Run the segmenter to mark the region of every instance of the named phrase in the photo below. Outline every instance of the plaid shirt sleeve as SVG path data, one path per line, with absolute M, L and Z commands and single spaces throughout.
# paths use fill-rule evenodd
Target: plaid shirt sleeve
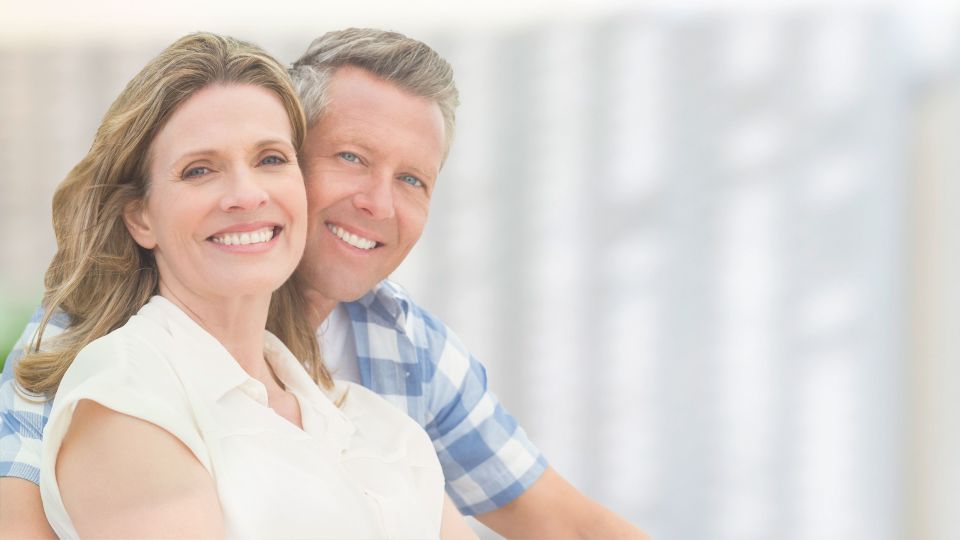
M 515 499 L 537 481 L 547 466 L 546 459 L 527 437 L 524 431 L 487 386 L 487 370 L 466 348 L 454 332 L 434 316 L 406 298 L 404 302 L 406 317 L 406 333 L 414 343 L 421 370 L 423 406 L 423 425 L 433 442 L 447 482 L 447 491 L 462 513 L 473 516 L 498 509 Z
M 17 390 L 14 375 L 14 367 L 23 355 L 27 345 L 33 337 L 44 312 L 39 308 L 33 316 L 13 349 L 7 357 L 0 381 L 0 477 L 18 477 L 38 484 L 41 442 L 42 432 L 51 411 L 52 401 L 40 397 L 32 399 Z M 44 333 L 45 337 L 51 337 L 61 332 L 68 324 L 68 319 L 63 313 L 57 313 L 51 319 Z
M 516 421 L 488 388 L 485 368 L 465 347 L 456 335 L 437 318 L 414 303 L 398 285 L 385 280 L 367 298 L 348 306 L 358 346 L 358 362 L 364 384 L 402 408 L 423 426 L 431 438 L 444 471 L 448 493 L 463 514 L 473 515 L 495 510 L 514 500 L 534 483 L 546 469 L 547 462 Z
M 473 515 L 498 509 L 517 498 L 540 477 L 547 465 L 545 458 L 527 437 L 524 431 L 488 388 L 485 367 L 471 355 L 453 332 L 437 319 L 422 311 L 418 314 L 436 346 L 435 370 L 426 388 L 428 420 L 425 427 L 433 441 L 445 473 L 449 494 L 462 512 Z

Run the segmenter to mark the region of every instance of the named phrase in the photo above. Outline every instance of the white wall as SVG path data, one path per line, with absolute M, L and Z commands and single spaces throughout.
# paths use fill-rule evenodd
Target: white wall
M 960 327 L 960 286 L 956 277 L 960 274 L 960 182 L 960 153 L 960 78 L 955 75 L 923 89 L 924 99 L 916 118 L 917 154 L 911 212 L 911 231 L 912 243 L 910 280 L 915 290 L 912 308 L 912 338 L 909 386 L 912 424 L 907 436 L 909 472 L 909 505 L 911 524 L 916 538 L 949 539 L 960 537 L 960 522 L 957 518 L 953 502 L 960 498 L 960 400 L 960 339 L 956 330 Z
M 31 34 L 0 40 L 0 224 L 9 239 L 0 255 L 0 299 L 34 302 L 53 247 L 48 205 L 54 186 L 87 149 L 101 114 L 129 77 L 176 35 L 202 28 L 253 38 L 289 62 L 314 35 L 342 25 L 382 20 L 433 45 L 453 62 L 462 94 L 457 141 L 440 181 L 426 234 L 395 277 L 451 325 L 488 366 L 491 384 L 556 467 L 585 491 L 661 538 L 951 538 L 956 529 L 949 505 L 956 497 L 957 404 L 957 283 L 957 163 L 950 150 L 958 132 L 957 87 L 948 84 L 959 63 L 949 40 L 919 59 L 914 38 L 926 28 L 881 9 L 813 9 L 776 13 L 753 9 L 614 9 L 612 14 L 584 12 L 574 2 L 560 7 L 568 15 L 543 19 L 521 14 L 506 25 L 477 15 L 469 26 L 394 9 L 366 18 L 299 19 L 288 28 L 229 16 L 221 27 L 178 6 L 166 25 L 134 37 L 142 16 L 112 38 L 95 18 L 54 40 Z M 937 23 L 956 35 L 960 21 Z

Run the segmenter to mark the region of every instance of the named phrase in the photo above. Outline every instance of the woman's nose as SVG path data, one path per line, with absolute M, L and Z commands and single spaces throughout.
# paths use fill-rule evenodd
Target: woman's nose
M 251 172 L 243 170 L 229 173 L 227 180 L 227 186 L 221 201 L 221 208 L 225 211 L 250 211 L 266 205 L 269 200 L 268 192 L 262 187 Z

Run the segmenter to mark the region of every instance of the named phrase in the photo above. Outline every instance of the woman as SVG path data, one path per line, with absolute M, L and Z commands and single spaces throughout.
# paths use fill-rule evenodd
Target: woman
M 322 363 L 312 329 L 307 324 L 293 274 L 305 246 L 306 200 L 296 154 L 305 133 L 303 114 L 282 66 L 250 44 L 209 34 L 195 34 L 175 42 L 135 76 L 108 111 L 87 156 L 69 174 L 54 196 L 54 225 L 59 249 L 46 275 L 45 313 L 61 310 L 71 317 L 71 327 L 21 360 L 16 376 L 26 391 L 57 396 L 44 435 L 40 487 L 47 516 L 59 537 L 177 537 L 324 538 L 435 537 L 450 530 L 465 531 L 463 521 L 442 494 L 442 473 L 427 435 L 410 419 L 362 386 L 332 382 Z

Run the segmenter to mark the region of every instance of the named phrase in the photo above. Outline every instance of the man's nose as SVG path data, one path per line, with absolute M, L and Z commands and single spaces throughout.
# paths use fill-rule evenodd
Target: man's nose
M 372 171 L 353 198 L 353 203 L 355 207 L 367 213 L 371 218 L 380 220 L 393 218 L 394 214 L 394 183 L 392 175 L 385 171 Z
M 246 170 L 238 170 L 228 173 L 227 185 L 221 200 L 221 208 L 225 211 L 250 211 L 266 205 L 269 200 L 269 194 L 260 184 L 252 173 Z

